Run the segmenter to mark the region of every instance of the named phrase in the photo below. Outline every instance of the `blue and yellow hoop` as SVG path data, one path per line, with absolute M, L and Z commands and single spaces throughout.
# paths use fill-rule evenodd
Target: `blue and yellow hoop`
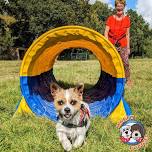
M 123 98 L 124 87 L 125 83 L 125 79 L 124 68 L 120 57 L 117 51 L 113 45 L 103 36 L 99 33 L 95 31 L 85 27 L 77 26 L 64 26 L 59 28 L 56 28 L 45 33 L 36 40 L 30 47 L 26 53 L 21 65 L 20 74 L 20 81 L 21 89 L 23 97 L 18 106 L 17 112 L 21 113 L 22 112 L 33 113 L 39 116 L 45 116 L 52 120 L 56 120 L 56 112 L 54 106 L 53 101 L 50 95 L 49 85 L 52 80 L 55 79 L 53 75 L 53 65 L 57 56 L 64 50 L 70 48 L 85 48 L 93 52 L 96 56 L 100 63 L 102 68 L 101 73 L 102 85 L 97 82 L 100 86 L 102 86 L 101 90 L 106 89 L 107 93 L 100 99 L 93 101 L 89 104 L 92 116 L 98 115 L 104 117 L 110 117 L 112 121 L 116 123 L 128 115 L 131 115 L 131 111 L 127 103 Z M 114 88 L 113 91 L 107 89 L 110 88 Z M 103 92 L 99 90 L 98 93 L 102 94 Z

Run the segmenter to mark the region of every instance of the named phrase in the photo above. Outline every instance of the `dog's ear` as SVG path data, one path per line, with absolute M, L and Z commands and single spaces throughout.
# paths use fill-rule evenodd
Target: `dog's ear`
M 60 89 L 59 85 L 53 82 L 50 84 L 50 88 L 52 96 L 54 97 L 61 88 Z
M 84 84 L 83 83 L 79 83 L 74 89 L 75 92 L 78 93 L 79 96 L 82 97 L 84 88 Z

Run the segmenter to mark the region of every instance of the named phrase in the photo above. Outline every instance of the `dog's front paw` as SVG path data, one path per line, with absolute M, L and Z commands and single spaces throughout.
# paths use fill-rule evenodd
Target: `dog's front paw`
M 72 149 L 72 144 L 70 143 L 62 143 L 62 145 L 65 151 L 71 151 Z
M 77 143 L 74 143 L 73 147 L 76 148 L 78 148 L 82 146 L 83 142 L 81 143 L 75 142 Z
M 58 137 L 60 142 L 61 143 L 63 148 L 64 148 L 65 151 L 70 151 L 72 149 L 72 145 L 70 141 L 67 137 L 65 133 L 61 132 L 57 132 Z
M 74 149 L 81 147 L 81 145 L 77 143 L 74 143 L 73 148 L 76 148 Z

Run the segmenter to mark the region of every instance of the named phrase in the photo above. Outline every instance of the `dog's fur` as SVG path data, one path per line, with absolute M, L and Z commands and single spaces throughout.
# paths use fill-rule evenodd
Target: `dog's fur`
M 56 128 L 56 132 L 59 139 L 63 147 L 66 151 L 70 151 L 72 148 L 72 147 L 76 148 L 81 146 L 83 143 L 85 139 L 86 135 L 86 133 L 90 125 L 90 121 L 89 117 L 90 113 L 89 107 L 87 103 L 83 102 L 83 96 L 82 98 L 84 86 L 85 85 L 81 84 L 78 85 L 74 88 L 72 88 L 64 90 L 55 83 L 51 83 L 50 87 L 51 93 L 54 99 L 54 104 L 57 111 L 59 120 L 57 123 Z

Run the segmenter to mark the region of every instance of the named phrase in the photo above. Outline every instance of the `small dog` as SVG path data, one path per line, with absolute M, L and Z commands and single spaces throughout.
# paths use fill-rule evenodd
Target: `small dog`
M 58 114 L 58 120 L 56 127 L 56 132 L 59 139 L 64 149 L 64 150 L 69 151 L 73 148 L 71 147 L 77 148 L 81 146 L 85 140 L 86 134 L 89 128 L 90 124 L 90 112 L 89 107 L 87 103 L 83 102 L 83 98 L 82 96 L 83 94 L 84 84 L 80 84 L 78 85 L 74 88 L 70 88 L 65 90 L 60 87 L 55 83 L 51 83 L 50 87 L 51 93 L 54 99 L 54 104 Z
M 129 141 L 131 137 L 132 132 L 131 131 L 131 126 L 123 126 L 120 131 L 121 137 L 120 136 L 121 141 L 125 143 Z

